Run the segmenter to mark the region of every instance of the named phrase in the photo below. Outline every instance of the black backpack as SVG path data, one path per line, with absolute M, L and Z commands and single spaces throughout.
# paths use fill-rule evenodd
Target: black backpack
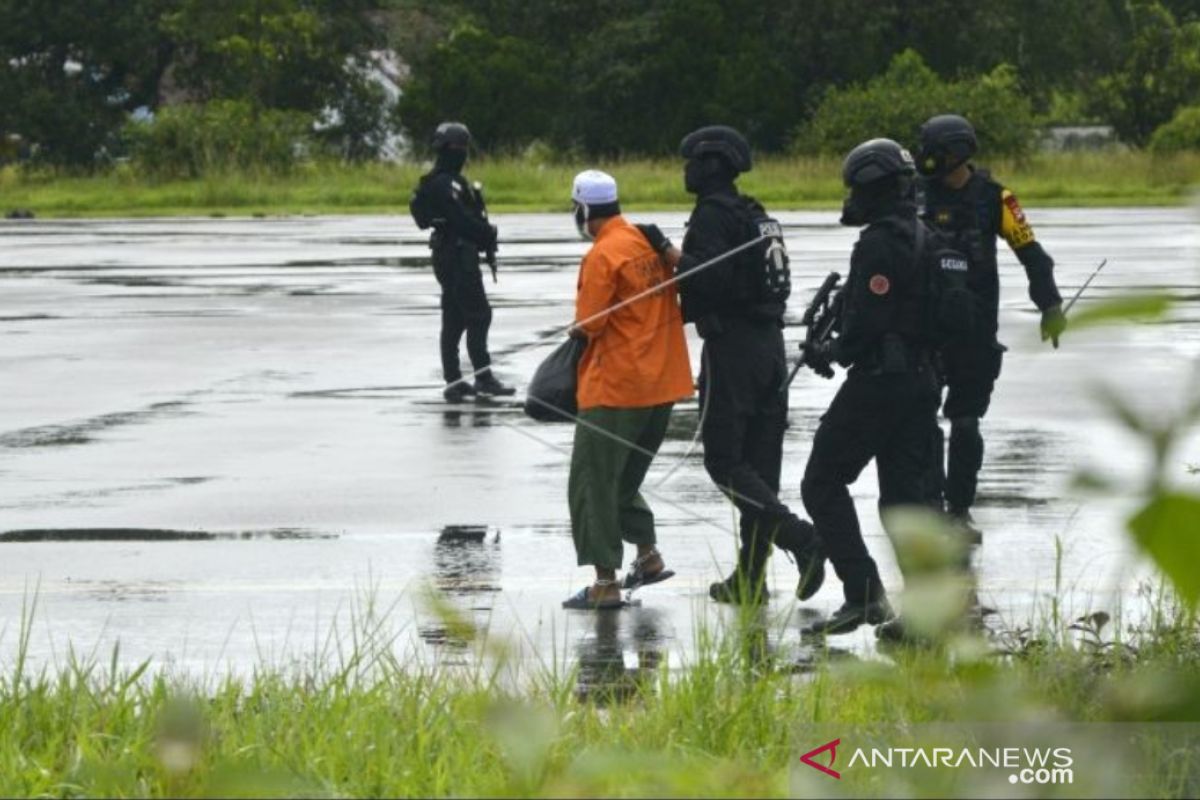
M 421 177 L 417 187 L 413 191 L 409 205 L 410 212 L 419 229 L 425 230 L 431 227 L 435 218 L 435 213 L 427 189 L 427 184 L 431 176 L 427 174 Z
M 782 314 L 791 291 L 790 264 L 781 224 L 767 213 L 761 204 L 751 197 L 742 195 L 735 197 L 717 194 L 707 198 L 733 211 L 744 223 L 746 230 L 746 241 L 768 237 L 741 255 L 739 262 L 743 279 L 740 301 Z
M 918 218 L 916 225 L 916 251 L 923 262 L 928 282 L 929 312 L 928 317 L 930 338 L 938 346 L 971 337 L 975 330 L 975 315 L 976 297 L 969 287 L 968 280 L 971 262 L 969 256 L 955 246 L 953 238 L 930 227 Z

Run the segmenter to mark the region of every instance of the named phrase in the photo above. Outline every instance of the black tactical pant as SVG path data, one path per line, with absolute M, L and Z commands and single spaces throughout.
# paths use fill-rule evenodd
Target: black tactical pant
M 433 259 L 435 274 L 442 290 L 440 346 L 444 377 L 447 383 L 459 380 L 462 376 L 459 360 L 459 344 L 465 331 L 468 352 L 474 371 L 479 372 L 489 367 L 491 362 L 487 340 L 493 313 L 484 288 L 479 253 L 472 242 L 447 237 L 440 240 L 435 236 Z
M 779 498 L 783 440 L 787 425 L 787 396 L 781 391 L 788 372 L 781 328 L 775 320 L 754 321 L 736 318 L 722 320 L 720 332 L 705 339 L 699 388 L 703 424 L 704 464 L 714 483 L 732 499 L 740 513 L 739 533 L 746 552 L 756 553 L 759 564 L 769 552 L 771 541 L 788 550 L 799 551 L 811 544 L 803 538 L 807 529 Z
M 892 374 L 874 374 L 852 369 L 818 426 L 802 484 L 803 502 L 820 536 L 823 547 L 842 583 L 846 601 L 857 604 L 879 596 L 882 588 L 876 564 L 867 551 L 849 488 L 869 462 L 875 458 L 880 491 L 879 506 L 881 511 L 893 506 L 926 504 L 927 496 L 926 484 L 933 452 L 929 431 L 936 418 L 938 399 L 937 385 L 931 369 Z
M 944 462 L 944 500 L 949 511 L 966 513 L 975 503 L 979 473 L 984 459 L 984 441 L 980 431 L 980 421 L 987 413 L 994 388 L 1001 371 L 1004 348 L 996 342 L 982 342 L 947 348 L 942 355 L 945 381 L 947 389 L 942 413 L 951 423 L 948 452 L 943 460 L 945 443 L 939 426 L 935 433 L 937 469 L 941 470 Z

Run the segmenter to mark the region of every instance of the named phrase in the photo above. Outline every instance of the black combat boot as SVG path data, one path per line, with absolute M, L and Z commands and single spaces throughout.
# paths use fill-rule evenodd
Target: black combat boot
M 957 509 L 951 508 L 948 513 L 964 540 L 969 545 L 981 545 L 983 536 L 982 530 L 975 526 L 974 521 L 968 509 Z
M 515 388 L 506 385 L 500 382 L 491 372 L 490 367 L 476 373 L 474 390 L 480 395 L 486 397 L 510 396 L 515 394 Z
M 769 592 L 765 584 L 766 562 L 770 552 L 770 545 L 766 543 L 761 544 L 743 541 L 739 550 L 738 561 L 733 572 L 725 580 L 711 584 L 709 591 L 710 597 L 717 602 L 739 604 L 751 604 L 766 603 L 769 598 Z
M 782 523 L 776 535 L 775 545 L 791 555 L 800 573 L 796 596 L 803 601 L 810 599 L 820 590 L 825 578 L 825 557 L 814 527 L 810 522 L 793 517 Z
M 827 619 L 819 621 L 805 629 L 804 633 L 814 635 L 834 635 L 852 632 L 863 624 L 876 625 L 887 622 L 895 617 L 882 585 L 875 583 L 861 599 L 848 600 Z
M 476 391 L 474 387 L 460 379 L 449 383 L 443 391 L 444 398 L 447 402 L 454 403 L 460 403 L 476 395 Z

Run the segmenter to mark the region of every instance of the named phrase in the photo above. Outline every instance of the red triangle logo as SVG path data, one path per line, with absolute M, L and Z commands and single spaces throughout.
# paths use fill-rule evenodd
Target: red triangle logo
M 804 754 L 800 758 L 801 762 L 837 779 L 841 779 L 841 774 L 831 768 L 836 760 L 837 748 L 841 742 L 840 737 Z M 813 760 L 814 757 L 829 750 L 829 761 L 828 766 L 824 765 Z

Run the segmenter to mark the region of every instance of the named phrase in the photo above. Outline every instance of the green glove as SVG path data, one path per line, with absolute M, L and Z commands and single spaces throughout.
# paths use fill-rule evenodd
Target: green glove
M 1050 340 L 1055 348 L 1059 348 L 1059 339 L 1067 325 L 1067 320 L 1060 304 L 1045 309 L 1042 313 L 1040 328 L 1042 341 Z

